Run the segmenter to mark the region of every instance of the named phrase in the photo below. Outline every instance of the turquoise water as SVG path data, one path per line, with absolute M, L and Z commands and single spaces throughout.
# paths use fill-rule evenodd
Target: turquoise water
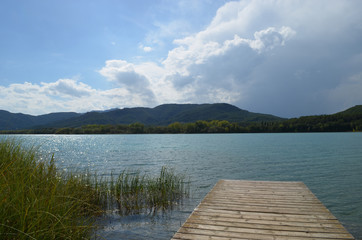
M 17 136 L 29 143 L 40 145 L 40 150 L 47 155 L 54 154 L 58 166 L 65 171 L 77 168 L 86 168 L 99 173 L 106 173 L 121 171 L 125 169 L 139 169 L 156 175 L 163 165 L 172 167 L 178 172 L 186 173 L 190 178 L 192 183 L 192 198 L 185 201 L 183 205 L 175 207 L 174 211 L 164 213 L 154 217 L 137 215 L 124 218 L 113 216 L 104 220 L 106 226 L 99 232 L 107 239 L 170 239 L 206 194 L 219 179 L 267 180 L 286 181 L 303 181 L 311 190 L 357 239 L 362 239 L 362 133 L 301 133 L 297 134 L 218 134 L 196 135 L 25 135 Z

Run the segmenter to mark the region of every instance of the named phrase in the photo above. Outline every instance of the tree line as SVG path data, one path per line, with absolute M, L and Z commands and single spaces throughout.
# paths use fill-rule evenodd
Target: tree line
M 141 134 L 170 133 L 174 134 L 183 133 L 263 133 L 290 132 L 337 132 L 362 131 L 362 114 L 336 114 L 332 115 L 310 116 L 290 119 L 282 121 L 268 122 L 246 122 L 236 123 L 223 120 L 217 120 L 207 121 L 201 120 L 191 123 L 185 123 L 175 122 L 165 126 L 157 126 L 145 125 L 138 122 L 127 125 L 123 124 L 112 125 L 108 124 L 105 125 L 97 124 L 86 125 L 79 127 L 47 128 L 22 130 L 5 130 L 0 132 L 3 134 Z

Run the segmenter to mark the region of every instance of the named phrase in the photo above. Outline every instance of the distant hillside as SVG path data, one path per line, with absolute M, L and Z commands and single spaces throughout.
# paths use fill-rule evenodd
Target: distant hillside
M 358 105 L 343 111 L 329 115 L 305 116 L 298 118 L 294 118 L 283 121 L 280 125 L 269 126 L 270 131 L 275 132 L 335 132 L 358 131 L 362 131 L 362 105 Z
M 249 112 L 245 110 L 242 110 L 230 104 L 219 103 L 217 104 L 166 104 L 158 106 L 154 108 L 143 108 L 139 107 L 135 108 L 128 108 L 102 112 L 90 112 L 77 117 L 47 125 L 47 127 L 78 127 L 90 124 L 130 124 L 138 122 L 145 125 L 164 126 L 175 122 L 186 123 L 195 122 L 199 120 L 226 120 L 231 122 L 278 121 L 283 119 L 281 118 L 270 115 Z
M 344 111 L 337 113 L 338 114 L 362 114 L 362 105 L 357 105 L 355 106 L 350 108 Z
M 37 116 L 18 113 L 12 113 L 0 110 L 0 130 L 26 130 L 17 132 L 53 133 L 60 129 L 64 129 L 64 133 L 73 132 L 82 127 L 89 126 L 88 132 L 137 132 L 162 133 L 169 132 L 174 133 L 193 132 L 281 132 L 330 132 L 353 131 L 362 131 L 362 105 L 358 105 L 341 112 L 329 115 L 305 116 L 298 118 L 284 119 L 272 115 L 250 112 L 229 104 L 221 103 L 215 104 L 166 104 L 151 108 L 138 107 L 134 108 L 114 109 L 103 111 L 93 111 L 83 114 L 68 112 L 70 113 L 53 113 Z M 133 129 L 138 127 L 148 126 L 148 129 Z M 229 123 L 216 122 L 211 120 L 221 121 L 225 120 Z M 112 124 L 116 129 L 109 128 Z M 32 129 L 35 131 L 29 131 L 25 129 Z M 203 124 L 206 126 L 197 126 Z
M 7 111 L 0 110 L 0 130 L 12 130 L 27 129 L 32 128 L 38 125 L 43 125 L 79 116 L 80 114 L 71 112 L 57 113 L 53 113 L 37 116 L 30 115 L 19 113 L 11 113 Z
M 146 125 L 161 126 L 165 126 L 174 122 L 187 123 L 195 122 L 199 120 L 226 120 L 230 122 L 264 122 L 279 121 L 284 119 L 275 116 L 266 114 L 254 113 L 244 110 L 232 105 L 223 103 L 215 104 L 166 104 L 158 106 L 154 108 L 142 108 L 142 107 L 118 109 L 100 112 L 101 111 L 94 111 L 83 114 L 73 113 L 53 113 L 45 115 L 36 116 L 21 114 L 15 114 L 4 111 L 0 111 L 0 130 L 11 130 L 35 128 L 49 128 L 78 127 L 91 124 L 130 124 L 138 122 Z
M 156 113 L 162 115 L 161 122 L 160 120 L 161 125 L 166 125 L 175 122 L 180 122 L 184 123 L 195 122 L 199 120 L 226 120 L 230 122 L 243 122 L 266 121 L 274 121 L 281 120 L 281 118 L 270 115 L 250 112 L 240 109 L 235 106 L 229 104 L 225 104 L 219 103 L 221 104 L 182 105 L 177 106 L 174 104 L 169 104 L 160 106 L 155 108 Z M 171 110 L 179 108 L 179 111 L 173 111 Z
M 5 130 L 22 129 L 26 128 L 32 124 L 33 122 L 33 116 L 19 113 L 14 114 L 7 111 L 1 110 L 0 111 L 0 126 L 1 130 Z

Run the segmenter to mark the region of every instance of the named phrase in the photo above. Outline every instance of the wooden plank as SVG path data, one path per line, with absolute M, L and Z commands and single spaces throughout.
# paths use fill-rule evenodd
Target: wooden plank
M 312 200 L 316 200 L 316 197 L 307 193 L 303 192 L 279 192 L 275 191 L 259 190 L 245 190 L 225 191 L 226 190 L 222 191 L 224 189 L 219 189 L 222 194 L 228 193 L 231 196 L 257 196 L 267 198 L 271 198 L 292 199 L 302 199 L 307 200 L 305 199 Z M 211 195 L 222 196 L 221 193 L 213 193 L 215 194 L 211 194 Z
M 329 212 L 326 208 L 322 208 L 323 205 L 319 204 L 307 204 L 288 202 L 278 202 L 277 200 L 273 201 L 268 200 L 260 201 L 252 201 L 250 198 L 249 201 L 238 200 L 222 199 L 212 199 L 208 198 L 203 201 L 203 204 L 208 205 L 206 204 L 215 205 L 225 205 L 239 207 L 237 206 L 242 207 L 242 206 L 246 207 L 274 207 L 278 208 L 278 207 L 294 209 L 301 209 L 301 211 L 305 210 L 307 211 L 309 210 L 321 212 Z
M 298 231 L 303 232 L 301 231 L 312 232 L 324 232 L 329 233 L 333 232 L 338 233 L 343 233 L 345 232 L 343 228 L 336 228 L 320 227 L 316 226 L 312 227 L 308 227 L 304 225 L 302 226 L 297 226 L 293 225 L 291 226 L 279 224 L 274 224 L 276 225 L 266 223 L 262 224 L 259 220 L 258 224 L 248 222 L 246 223 L 241 223 L 237 221 L 230 221 L 226 219 L 225 218 L 223 222 L 221 219 L 208 219 L 207 223 L 211 225 L 218 226 L 226 226 L 242 228 L 246 228 L 265 229 L 271 230 L 294 231 Z M 189 219 L 188 223 L 200 224 L 204 224 L 206 222 L 204 218 L 198 218 L 194 217 L 194 218 Z
M 320 215 L 326 214 L 329 215 L 330 213 L 324 209 L 320 209 L 315 211 L 312 210 L 292 208 L 273 207 L 269 206 L 249 206 L 237 205 L 227 204 L 229 205 L 215 204 L 203 203 L 199 205 L 199 208 L 218 209 L 224 210 L 239 211 L 243 211 L 271 213 L 290 214 L 295 214 L 308 215 L 312 214 L 317 213 Z
M 243 224 L 244 223 L 248 224 L 261 225 L 268 225 L 272 227 L 274 226 L 291 227 L 317 228 L 323 228 L 344 229 L 343 226 L 342 227 L 336 219 L 333 223 L 332 221 L 326 222 L 317 221 L 313 222 L 309 221 L 308 222 L 286 221 L 279 221 L 267 220 L 251 219 L 237 218 L 225 217 L 217 215 L 205 215 L 194 213 L 194 214 L 193 218 L 190 218 L 189 221 L 193 221 L 199 219 L 201 219 L 206 222 L 213 221 L 239 223 Z
M 308 203 L 304 204 L 301 202 L 295 203 L 297 202 L 285 201 L 281 201 L 275 200 L 273 201 L 265 199 L 265 200 L 246 198 L 248 199 L 217 199 L 208 198 L 203 201 L 209 204 L 212 203 L 217 204 L 219 203 L 236 205 L 236 206 L 240 205 L 247 206 L 272 206 L 276 207 L 295 208 L 300 209 L 302 208 L 310 210 L 318 210 L 320 209 L 322 205 L 320 204 Z
M 302 182 L 282 182 L 250 181 L 228 180 L 220 180 L 208 194 L 174 236 L 173 239 L 213 239 L 217 240 L 236 239 L 282 239 L 300 240 L 303 239 L 355 239 L 348 232 L 330 212 Z
M 247 239 L 270 240 L 317 240 L 326 239 L 330 240 L 333 239 L 337 240 L 346 239 L 352 239 L 350 238 L 320 238 L 310 237 L 310 238 L 295 236 L 285 236 L 269 235 L 253 233 L 249 233 L 229 232 L 217 230 L 209 230 L 190 228 L 182 228 L 177 232 L 179 233 L 183 233 L 183 237 L 173 238 L 174 239 L 190 239 L 187 237 L 189 234 L 196 235 L 204 235 L 210 237 L 221 237 L 227 239 Z M 197 239 L 199 238 L 195 238 L 193 239 Z
M 200 210 L 195 208 L 194 213 L 199 214 L 214 215 L 227 217 L 232 218 L 253 219 L 281 221 L 284 220 L 290 221 L 307 222 L 322 222 L 339 221 L 333 216 L 327 215 L 305 215 L 285 214 L 269 213 L 251 212 L 233 211 L 213 209 L 204 209 Z
M 228 235 L 229 233 L 250 234 L 255 234 L 275 236 L 301 237 L 306 238 L 336 238 L 345 239 L 351 236 L 347 232 L 324 232 L 323 233 L 317 232 L 309 232 L 304 230 L 302 231 L 291 231 L 271 230 L 267 229 L 249 228 L 237 227 L 223 226 L 204 224 L 197 224 L 188 222 L 184 224 L 184 228 L 190 228 L 194 229 L 207 230 L 223 232 L 224 236 Z

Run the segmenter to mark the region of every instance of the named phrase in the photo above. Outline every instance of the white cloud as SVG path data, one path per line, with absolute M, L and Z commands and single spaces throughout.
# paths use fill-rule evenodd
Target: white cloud
M 99 70 L 99 73 L 104 76 L 110 81 L 114 82 L 119 86 L 126 89 L 130 92 L 134 94 L 139 96 L 144 102 L 149 104 L 154 103 L 155 99 L 154 93 L 150 88 L 150 82 L 148 78 L 143 74 L 136 69 L 134 64 L 128 62 L 123 60 L 109 60 L 106 62 L 106 66 Z
M 250 41 L 249 43 L 250 47 L 256 50 L 260 53 L 264 50 L 271 50 L 276 47 L 281 46 L 283 46 L 287 40 L 291 39 L 296 33 L 294 30 L 289 27 L 287 27 L 283 26 L 280 30 L 276 30 L 275 28 L 271 27 L 267 29 L 259 31 L 254 33 L 255 40 Z
M 144 46 L 143 44 L 139 44 L 139 48 L 143 50 L 145 52 L 150 52 L 154 50 L 152 47 L 148 46 Z
M 195 102 L 228 99 L 229 102 L 253 111 L 265 112 L 287 117 L 300 115 L 328 113 L 336 105 L 324 93 L 325 89 L 334 88 L 340 84 L 341 80 L 360 70 L 362 60 L 355 57 L 361 54 L 362 28 L 362 18 L 357 9 L 361 7 L 362 3 L 358 1 L 241 1 L 239 2 L 230 2 L 221 7 L 208 27 L 196 34 L 180 39 L 174 40 L 175 48 L 169 51 L 168 57 L 163 62 L 165 68 L 169 74 L 167 78 L 179 92 L 185 91 L 184 97 Z M 341 95 L 349 99 L 345 90 Z M 348 102 L 359 102 L 356 98 Z M 353 63 L 349 64 L 350 59 L 354 59 Z
M 154 49 L 150 48 L 152 47 L 147 46 L 143 47 L 143 50 L 146 52 L 150 52 Z
M 0 109 L 7 109 L 5 110 L 15 109 L 15 112 L 19 112 L 36 115 L 48 113 L 52 112 L 67 111 L 86 112 L 92 110 L 104 110 L 112 108 L 119 108 L 129 106 L 144 106 L 148 103 L 142 94 L 135 94 L 124 88 L 115 88 L 108 90 L 100 90 L 94 89 L 88 85 L 73 79 L 60 79 L 51 83 L 34 84 L 26 82 L 23 84 L 12 84 L 6 87 L 4 86 L 0 86 Z
M 208 35 L 206 31 L 201 34 L 174 41 L 179 46 L 170 51 L 167 58 L 163 63 L 169 74 L 167 78 L 179 92 L 186 91 L 188 101 L 195 102 L 216 102 L 222 100 L 231 103 L 235 103 L 246 98 L 251 79 L 250 76 L 257 65 L 266 58 L 266 54 L 278 47 L 283 47 L 287 41 L 293 38 L 297 33 L 289 27 L 283 26 L 279 28 L 270 27 L 253 33 L 254 39 L 242 38 L 236 34 L 231 38 L 221 42 L 219 37 L 215 36 L 205 38 L 204 36 Z
M 93 89 L 89 86 L 81 82 L 77 82 L 76 80 L 70 79 L 59 79 L 59 80 L 53 83 L 41 83 L 43 87 L 42 88 L 43 91 L 48 95 L 55 95 L 65 97 L 77 97 L 77 98 L 85 96 L 90 96 L 95 90 Z
M 270 50 L 278 46 L 283 46 L 287 40 L 291 39 L 295 35 L 295 31 L 288 27 L 283 26 L 278 30 L 272 27 L 260 31 L 254 32 L 254 39 L 250 39 L 242 38 L 236 34 L 231 39 L 227 39 L 223 42 L 219 43 L 213 39 L 204 40 L 198 37 L 189 37 L 182 39 L 175 40 L 175 43 L 181 45 L 169 52 L 168 57 L 163 63 L 167 69 L 171 69 L 176 72 L 186 75 L 188 74 L 188 67 L 195 64 L 201 64 L 213 57 L 223 55 L 241 46 L 248 47 L 260 53 L 264 51 Z

